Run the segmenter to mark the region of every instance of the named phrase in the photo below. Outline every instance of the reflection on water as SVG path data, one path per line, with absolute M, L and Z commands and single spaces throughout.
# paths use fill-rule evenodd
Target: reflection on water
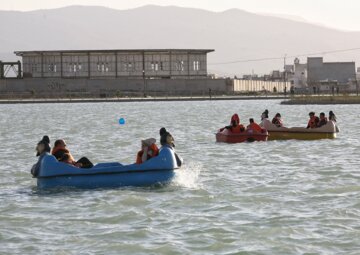
M 285 106 L 276 101 L 211 101 L 207 102 L 155 102 L 131 103 L 79 104 L 0 105 L 1 142 L 0 173 L 0 254 L 222 254 L 242 253 L 247 254 L 358 254 L 360 229 L 360 179 L 358 158 L 360 146 L 358 138 L 360 107 L 355 105 L 317 106 Z M 34 147 L 44 134 L 48 134 L 53 142 L 58 138 L 64 138 L 75 157 L 87 156 L 94 162 L 119 161 L 123 163 L 133 163 L 142 138 L 158 137 L 158 131 L 164 125 L 175 137 L 177 151 L 184 159 L 185 163 L 170 186 L 161 187 L 78 190 L 39 191 L 29 173 L 30 166 L 35 162 Z M 333 110 L 337 115 L 341 132 L 337 139 L 314 141 L 276 141 L 235 144 L 216 144 L 214 134 L 218 128 L 226 125 L 234 112 L 239 113 L 242 122 L 246 123 L 250 117 L 258 119 L 265 108 L 269 109 L 271 118 L 277 111 L 281 113 L 287 126 L 306 126 L 308 112 Z M 126 119 L 125 125 L 119 125 L 118 121 L 121 116 Z

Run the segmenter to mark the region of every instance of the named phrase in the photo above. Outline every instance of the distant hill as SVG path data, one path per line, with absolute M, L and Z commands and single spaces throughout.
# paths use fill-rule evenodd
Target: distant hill
M 12 52 L 18 50 L 103 49 L 171 48 L 206 48 L 215 49 L 214 53 L 209 53 L 209 71 L 222 74 L 239 75 L 246 73 L 269 73 L 272 69 L 283 69 L 283 60 L 277 60 L 215 65 L 210 63 L 226 62 L 238 60 L 277 57 L 297 55 L 307 53 L 360 47 L 360 32 L 347 32 L 308 23 L 281 18 L 255 14 L 236 9 L 232 9 L 222 12 L 212 12 L 203 10 L 170 6 L 164 7 L 150 5 L 130 10 L 116 10 L 103 7 L 79 6 L 73 6 L 57 9 L 30 11 L 32 12 L 0 11 L 0 59 L 8 60 L 14 57 Z M 324 55 L 326 61 L 356 61 L 360 63 L 360 51 L 352 51 L 328 55 Z M 287 59 L 287 64 L 291 63 L 293 59 Z M 305 62 L 305 57 L 300 59 Z

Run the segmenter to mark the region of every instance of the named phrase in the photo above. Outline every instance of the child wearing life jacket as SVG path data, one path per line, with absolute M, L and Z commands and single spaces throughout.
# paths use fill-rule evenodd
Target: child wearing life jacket
M 149 138 L 141 141 L 141 147 L 142 149 L 137 153 L 136 164 L 141 164 L 150 159 L 159 155 L 159 150 L 155 143 L 156 141 L 157 140 L 153 138 Z
M 255 122 L 254 123 L 254 119 L 252 118 L 250 118 L 249 121 L 250 124 L 247 126 L 247 130 L 252 130 L 260 133 L 262 132 L 262 128 Z

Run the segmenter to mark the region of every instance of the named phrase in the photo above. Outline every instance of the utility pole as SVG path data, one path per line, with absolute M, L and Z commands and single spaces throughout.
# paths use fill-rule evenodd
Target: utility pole
M 286 85 L 286 56 L 287 56 L 285 53 L 284 60 L 284 93 L 285 97 L 287 92 L 285 91 L 287 90 Z

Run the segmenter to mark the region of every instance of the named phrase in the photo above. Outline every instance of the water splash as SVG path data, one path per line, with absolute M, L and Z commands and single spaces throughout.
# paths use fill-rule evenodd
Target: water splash
M 194 162 L 190 162 L 187 164 L 183 165 L 183 166 L 180 170 L 176 172 L 176 176 L 173 182 L 173 185 L 192 189 L 200 189 L 201 187 L 200 183 L 199 182 L 199 176 L 202 170 L 202 164 Z

